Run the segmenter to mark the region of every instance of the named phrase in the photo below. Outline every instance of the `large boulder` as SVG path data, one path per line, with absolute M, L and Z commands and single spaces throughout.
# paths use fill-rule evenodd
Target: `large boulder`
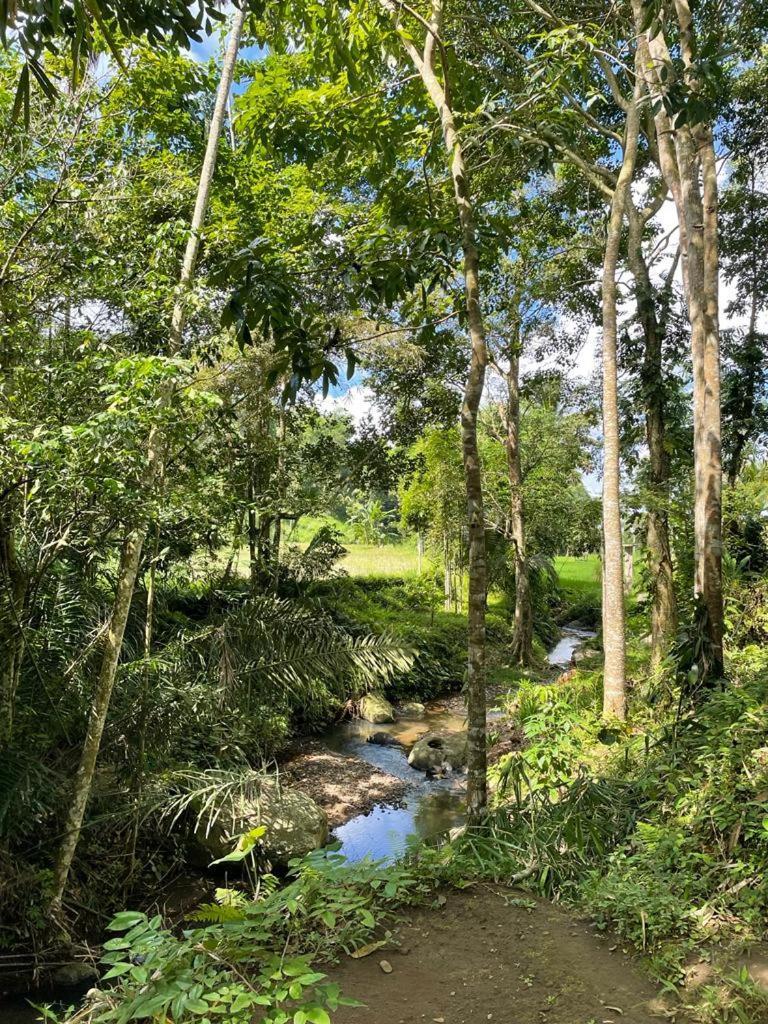
M 294 858 L 303 856 L 325 845 L 328 838 L 328 821 L 325 811 L 310 797 L 301 791 L 288 789 L 268 779 L 261 785 L 258 799 L 234 797 L 199 821 L 194 838 L 210 861 L 218 860 L 232 852 L 239 837 L 260 825 L 267 829 L 259 844 L 265 855 L 272 863 L 284 865 Z
M 399 709 L 401 714 L 405 717 L 417 719 L 423 719 L 426 715 L 426 708 L 423 703 L 416 701 L 410 701 L 402 704 Z
M 395 721 L 395 713 L 393 705 L 380 693 L 372 692 L 364 695 L 360 701 L 359 712 L 361 718 L 374 724 L 391 723 Z
M 410 752 L 408 762 L 413 768 L 423 771 L 434 771 L 447 764 L 455 771 L 466 767 L 468 754 L 467 749 L 467 736 L 466 732 L 444 733 L 430 732 L 415 743 Z

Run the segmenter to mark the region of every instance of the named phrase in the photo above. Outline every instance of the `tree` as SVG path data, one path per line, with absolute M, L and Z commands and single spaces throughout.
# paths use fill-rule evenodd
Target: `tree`
M 70 869 L 77 845 L 92 784 L 109 706 L 147 529 L 146 524 L 141 524 L 126 535 L 121 551 L 114 602 L 106 632 L 101 666 L 95 686 L 86 734 L 54 875 L 50 911 L 53 916 L 59 915 Z M 216 163 L 217 153 L 245 15 L 244 10 L 237 10 L 233 18 L 229 41 L 223 63 L 189 235 L 182 265 L 179 294 L 174 305 L 170 334 L 170 350 L 174 354 L 179 350 L 185 317 L 185 303 L 193 276 Z M 150 430 L 147 446 L 147 463 L 144 481 L 148 493 L 154 489 L 162 474 L 163 442 L 160 425 L 154 424 Z M 170 395 L 166 391 L 161 400 L 161 408 L 168 405 Z
M 718 218 L 718 192 L 716 156 L 707 105 L 703 101 L 696 52 L 696 30 L 686 0 L 675 3 L 666 28 L 653 17 L 653 7 L 646 10 L 641 0 L 632 0 L 640 63 L 638 73 L 653 107 L 657 152 L 662 174 L 676 205 L 683 263 L 683 283 L 690 326 L 693 369 L 695 504 L 695 595 L 700 596 L 706 613 L 704 624 L 711 652 L 706 674 L 710 683 L 723 674 L 722 516 L 722 479 L 721 452 Z M 668 34 L 673 28 L 682 58 L 682 73 L 678 72 L 671 55 Z M 687 104 L 686 116 L 681 115 L 681 102 Z
M 641 87 L 638 77 L 632 99 L 627 106 L 622 161 L 611 203 L 604 256 L 602 287 L 603 319 L 602 357 L 603 367 L 603 427 L 604 449 L 603 472 L 603 614 L 604 680 L 603 714 L 621 719 L 626 717 L 625 619 L 624 611 L 623 549 L 620 496 L 620 467 L 617 364 L 617 292 L 616 275 L 623 224 L 629 191 L 633 180 L 638 145 Z
M 468 601 L 468 659 L 467 694 L 469 754 L 467 802 L 468 820 L 476 824 L 484 813 L 487 799 L 485 657 L 486 569 L 482 481 L 477 436 L 477 422 L 488 357 L 481 307 L 479 262 L 473 203 L 465 157 L 449 95 L 448 68 L 442 36 L 444 25 L 444 8 L 442 0 L 433 0 L 429 21 L 417 16 L 423 38 L 423 50 L 419 50 L 400 26 L 400 13 L 395 3 L 381 0 L 395 21 L 402 44 L 440 117 L 445 148 L 449 162 L 461 232 L 467 321 L 471 344 L 471 355 L 461 414 L 462 445 L 467 503 L 469 596 Z M 443 81 L 437 76 L 435 60 L 436 51 L 440 53 Z
M 768 140 L 763 113 L 763 102 L 768 74 L 768 62 L 763 54 L 753 65 L 745 70 L 735 85 L 725 141 L 731 153 L 728 178 L 723 190 L 719 224 L 723 271 L 726 280 L 735 285 L 736 295 L 727 312 L 746 317 L 746 328 L 722 330 L 723 370 L 722 394 L 724 466 L 729 484 L 734 485 L 751 447 L 768 433 L 768 338 L 759 324 L 768 304 L 765 258 L 768 247 L 768 200 L 764 180 L 768 151 Z

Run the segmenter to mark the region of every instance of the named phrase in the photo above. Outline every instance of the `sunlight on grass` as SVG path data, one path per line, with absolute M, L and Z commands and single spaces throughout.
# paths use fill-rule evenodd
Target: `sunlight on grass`
M 586 596 L 590 595 L 599 598 L 601 590 L 601 577 L 600 560 L 598 554 L 591 554 L 582 556 L 559 556 L 554 559 L 555 566 L 561 585 L 566 591 Z
M 344 544 L 348 551 L 339 564 L 347 572 L 352 576 L 378 576 L 389 577 L 414 576 L 418 574 L 418 558 L 415 540 L 409 540 L 399 544 L 377 545 Z M 423 559 L 423 570 L 428 568 L 427 559 Z

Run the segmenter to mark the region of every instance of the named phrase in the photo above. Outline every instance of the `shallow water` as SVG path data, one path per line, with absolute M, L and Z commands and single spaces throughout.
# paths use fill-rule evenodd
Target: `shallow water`
M 455 702 L 436 701 L 427 705 L 427 716 L 422 719 L 402 718 L 391 724 L 373 724 L 359 719 L 342 723 L 325 735 L 324 742 L 335 751 L 357 757 L 410 784 L 399 806 L 378 805 L 368 814 L 357 816 L 334 830 L 333 837 L 341 843 L 340 852 L 352 862 L 368 856 L 390 862 L 399 859 L 411 843 L 433 839 L 464 823 L 464 799 L 467 779 L 462 772 L 442 780 L 432 780 L 408 766 L 407 755 L 410 748 L 423 734 L 432 731 L 460 731 L 466 727 L 465 715 L 457 711 Z M 576 648 L 596 633 L 573 625 L 565 627 L 559 640 L 549 653 L 548 662 L 552 667 L 566 668 Z M 367 737 L 376 732 L 385 732 L 399 740 L 403 746 L 383 746 L 366 742 Z M 490 711 L 489 719 L 498 713 Z
M 324 744 L 332 750 L 364 760 L 373 766 L 410 783 L 399 806 L 378 804 L 367 814 L 357 816 L 334 830 L 333 836 L 340 844 L 340 852 L 354 863 L 368 856 L 391 864 L 403 855 L 411 844 L 434 839 L 465 822 L 464 806 L 466 777 L 462 772 L 454 773 L 443 779 L 428 779 L 425 774 L 410 767 L 407 762 L 408 750 L 422 736 L 430 731 L 454 732 L 466 729 L 466 718 L 457 701 L 438 700 L 428 704 L 425 717 L 421 719 L 403 717 L 391 724 L 374 724 L 361 720 L 347 721 L 329 730 L 323 737 Z M 560 639 L 548 654 L 548 664 L 564 669 L 569 663 L 574 650 L 596 633 L 574 626 L 566 626 Z M 0 997 L 0 1024 L 32 1024 L 39 1016 L 23 996 Z M 60 1009 L 76 1001 L 83 991 L 59 990 L 33 996 L 37 1004 L 54 1001 Z M 376 732 L 385 732 L 399 740 L 402 746 L 383 746 L 367 742 L 367 737 Z M 497 717 L 499 713 L 490 709 L 489 718 Z
M 437 701 L 428 705 L 424 719 L 402 718 L 392 724 L 374 724 L 361 720 L 346 721 L 324 736 L 324 742 L 335 751 L 356 757 L 410 784 L 399 806 L 378 805 L 368 814 L 357 816 L 334 830 L 333 837 L 341 843 L 340 852 L 352 862 L 367 856 L 391 862 L 402 856 L 410 842 L 433 838 L 462 823 L 464 819 L 464 798 L 466 779 L 464 773 L 455 773 L 444 779 L 428 779 L 425 774 L 410 767 L 407 761 L 408 750 L 420 737 L 431 731 L 457 732 L 465 728 L 465 717 L 445 702 Z M 367 742 L 367 736 L 377 732 L 385 732 L 400 741 L 404 746 L 384 746 Z
M 567 626 L 563 628 L 561 638 L 550 651 L 548 655 L 548 664 L 557 667 L 565 667 L 570 664 L 573 653 L 583 642 L 596 636 L 594 631 L 575 626 Z

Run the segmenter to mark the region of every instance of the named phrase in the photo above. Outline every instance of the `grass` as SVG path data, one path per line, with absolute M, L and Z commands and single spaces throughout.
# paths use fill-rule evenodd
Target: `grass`
M 554 559 L 555 566 L 561 585 L 566 592 L 575 596 L 596 598 L 600 599 L 601 587 L 601 578 L 600 559 L 596 553 L 582 556 L 559 556 Z
M 345 544 L 347 553 L 339 564 L 347 572 L 352 576 L 406 577 L 418 575 L 418 557 L 415 539 L 409 539 L 400 543 L 383 545 Z M 428 561 L 425 556 L 422 562 L 423 569 L 428 568 Z

